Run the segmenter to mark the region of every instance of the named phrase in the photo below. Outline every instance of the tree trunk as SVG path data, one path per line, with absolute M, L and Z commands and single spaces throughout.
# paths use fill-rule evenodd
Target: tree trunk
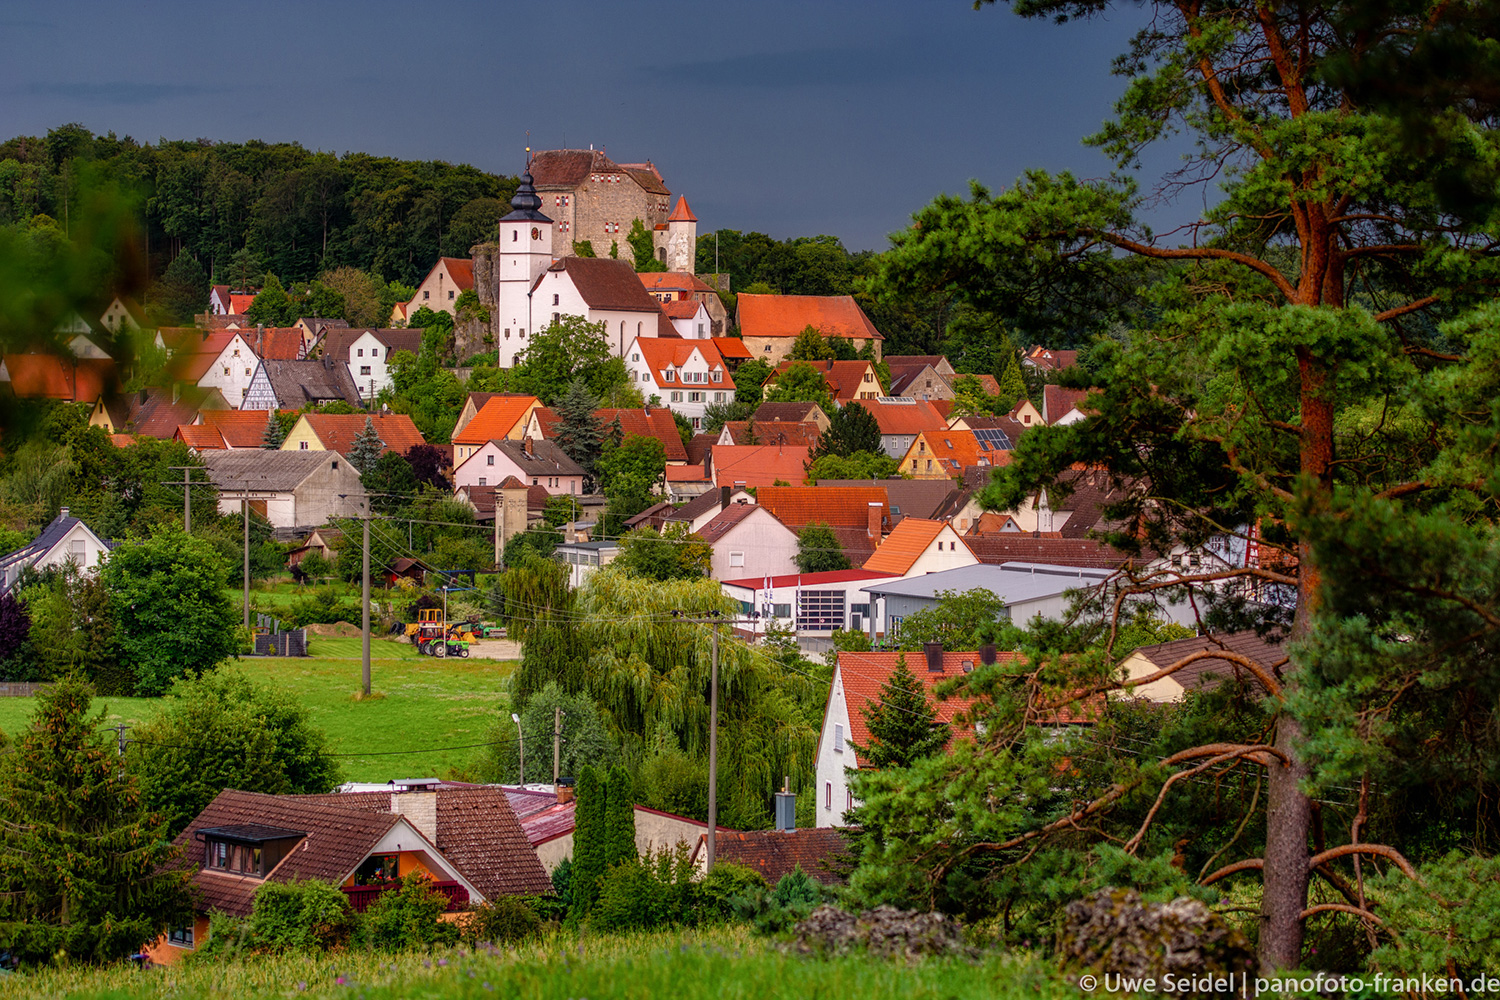
M 1308 842 L 1313 823 L 1312 804 L 1299 785 L 1310 773 L 1297 751 L 1302 735 L 1300 723 L 1284 711 L 1277 722 L 1274 745 L 1287 755 L 1288 765 L 1270 767 L 1267 806 L 1267 841 L 1264 854 L 1263 891 L 1258 948 L 1261 970 L 1266 973 L 1296 967 L 1301 963 L 1303 939 L 1302 911 L 1306 908 L 1310 875 Z M 1316 504 L 1326 505 L 1330 492 L 1333 455 L 1333 366 L 1316 359 L 1306 349 L 1298 349 L 1301 416 L 1300 471 L 1316 480 Z M 1297 550 L 1299 563 L 1297 608 L 1290 637 L 1294 642 L 1310 635 L 1321 579 L 1313 562 L 1309 544 L 1301 542 Z M 1284 690 L 1289 694 L 1299 686 L 1295 662 L 1289 662 L 1284 672 Z

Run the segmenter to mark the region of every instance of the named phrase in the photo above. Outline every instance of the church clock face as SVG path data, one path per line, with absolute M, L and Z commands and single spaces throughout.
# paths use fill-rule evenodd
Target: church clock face
M 531 240 L 541 240 L 541 233 L 539 227 L 531 227 Z

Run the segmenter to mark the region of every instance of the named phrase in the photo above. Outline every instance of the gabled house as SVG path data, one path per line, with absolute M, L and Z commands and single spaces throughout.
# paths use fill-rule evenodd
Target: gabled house
M 671 324 L 677 336 L 691 340 L 707 340 L 711 339 L 712 320 L 706 308 L 702 303 L 692 300 L 661 302 L 660 308 Z
M 667 271 L 663 272 L 640 272 L 638 276 L 648 293 L 662 303 L 694 301 L 703 305 L 710 319 L 709 335 L 720 339 L 725 332 L 727 324 L 727 313 L 719 296 L 712 287 L 691 273 Z
M 899 461 L 903 459 L 921 432 L 944 429 L 948 423 L 931 401 L 913 399 L 909 397 L 883 397 L 875 400 L 861 400 L 860 404 L 872 413 L 880 429 L 882 453 Z
M 1181 702 L 1187 691 L 1206 689 L 1230 679 L 1249 681 L 1259 694 L 1265 690 L 1248 667 L 1237 659 L 1241 657 L 1254 663 L 1266 674 L 1275 676 L 1286 661 L 1285 636 L 1275 633 L 1262 637 L 1252 630 L 1229 633 L 1217 633 L 1139 647 L 1123 659 L 1119 668 L 1123 680 L 1130 683 L 1152 676 L 1191 657 L 1200 657 L 1168 675 L 1118 692 L 1117 697 L 1142 698 L 1155 702 Z M 1221 652 L 1236 659 L 1226 659 L 1213 655 Z
M 971 467 L 989 468 L 1009 465 L 1012 443 L 1002 430 L 987 430 L 979 432 L 942 429 L 921 432 L 901 460 L 899 471 L 916 479 L 961 479 L 965 469 Z
M 144 389 L 124 396 L 102 398 L 90 412 L 89 425 L 101 427 L 111 434 L 130 434 L 167 440 L 173 438 L 178 426 L 197 424 L 204 412 L 229 410 L 228 403 L 217 389 L 201 389 L 192 385 L 175 384 L 169 387 Z
M 956 373 L 948 359 L 943 355 L 887 355 L 883 359 L 892 370 L 899 368 L 925 368 L 929 367 L 939 376 L 946 379 L 954 377 Z
M 221 514 L 240 513 L 242 496 L 248 496 L 251 509 L 265 517 L 275 528 L 308 530 L 323 525 L 335 517 L 357 517 L 365 512 L 365 493 L 359 472 L 341 454 L 324 451 L 277 451 L 244 449 L 202 452 L 210 481 L 220 490 L 219 510 Z
M 857 352 L 871 344 L 875 359 L 879 360 L 884 338 L 851 296 L 780 295 L 740 293 L 737 298 L 737 322 L 745 347 L 756 357 L 776 366 L 788 356 L 798 335 L 810 325 L 826 338 L 847 339 Z
M 815 421 L 797 422 L 761 422 L 752 421 L 725 421 L 717 440 L 716 444 L 735 445 L 770 444 L 802 446 L 815 450 L 821 438 L 821 430 Z
M 231 313 L 230 292 L 230 285 L 215 285 L 211 287 L 209 302 L 209 310 L 211 315 L 227 315 Z
M 189 383 L 205 389 L 217 389 L 234 408 L 241 408 L 261 358 L 252 343 L 254 331 L 239 329 L 223 329 L 209 332 L 201 339 L 185 338 L 174 352 L 168 364 L 168 370 L 174 381 Z
M 401 878 L 418 873 L 432 880 L 433 888 L 449 900 L 448 914 L 504 896 L 550 892 L 550 882 L 503 792 L 492 787 L 436 788 L 303 796 L 269 795 L 232 790 L 222 791 L 173 842 L 185 851 L 177 866 L 190 872 L 197 902 L 193 924 L 175 929 L 147 949 L 154 962 L 170 965 L 207 940 L 211 912 L 240 917 L 251 914 L 256 891 L 264 884 L 314 879 L 340 888 L 355 911 L 361 913 Z
M 252 378 L 241 405 L 245 409 L 299 410 L 306 406 L 341 400 L 355 407 L 361 406 L 361 399 L 346 366 L 326 360 L 262 360 Z
M 593 259 L 568 256 L 557 259 L 536 279 L 531 292 L 532 323 L 535 329 L 543 329 L 566 316 L 581 316 L 590 323 L 604 323 L 604 340 L 614 355 L 623 356 L 629 343 L 639 337 L 676 337 L 676 331 L 663 313 L 659 302 L 645 291 L 632 265 L 623 260 L 604 258 Z M 506 353 L 502 347 L 501 362 L 505 361 Z M 522 343 L 516 350 L 525 349 Z
M 823 496 L 831 496 L 830 490 L 844 490 L 861 487 L 882 489 L 887 497 L 888 511 L 887 527 L 892 527 L 904 517 L 943 519 L 943 511 L 947 509 L 958 492 L 957 484 L 945 480 L 891 479 L 822 480 L 818 485 L 824 489 Z
M 464 405 L 461 410 L 452 433 L 456 434 L 460 433 L 490 399 L 505 396 L 520 398 L 535 398 L 523 393 L 469 392 L 466 397 Z
M 551 441 L 526 438 L 520 441 L 496 439 L 479 446 L 454 471 L 454 488 L 501 485 L 508 477 L 515 477 L 524 485 L 544 487 L 552 495 L 583 495 L 584 470 Z
M 678 522 L 686 524 L 690 533 L 696 533 L 716 515 L 733 504 L 742 503 L 755 504 L 756 500 L 753 495 L 743 490 L 735 490 L 726 486 L 719 489 L 706 491 L 679 507 L 672 507 L 659 513 L 657 519 L 661 524 Z
M 367 420 L 384 443 L 382 454 L 390 451 L 404 456 L 412 447 L 426 442 L 409 415 L 402 414 L 344 414 L 309 413 L 300 415 L 280 446 L 282 451 L 330 451 L 347 456 L 353 449 L 356 439 L 364 432 Z
M 947 522 L 909 517 L 902 519 L 883 540 L 877 550 L 864 564 L 865 569 L 887 572 L 901 577 L 916 576 L 977 564 L 978 560 L 955 530 Z
M 423 330 L 419 329 L 345 328 L 328 329 L 314 350 L 318 355 L 346 366 L 362 399 L 369 401 L 391 386 L 389 363 L 395 352 L 403 350 L 416 354 L 420 351 Z
M 780 483 L 791 485 L 803 483 L 810 450 L 806 447 L 774 445 L 756 446 L 714 445 L 710 451 L 707 471 L 714 486 L 750 487 L 771 486 Z
M 848 878 L 840 869 L 841 859 L 849 854 L 851 845 L 839 828 L 812 828 L 724 832 L 716 834 L 715 861 L 740 865 L 757 872 L 774 888 L 784 876 L 799 870 L 822 885 L 833 886 L 846 884 Z M 701 837 L 693 858 L 706 851 L 706 839 Z
M 28 544 L 0 557 L 0 594 L 11 588 L 24 570 L 28 568 L 44 569 L 64 566 L 70 563 L 83 572 L 93 572 L 112 546 L 94 533 L 84 522 L 70 514 L 69 508 L 63 506 L 56 517 Z
M 393 313 L 391 322 L 405 322 L 422 307 L 454 316 L 457 296 L 474 288 L 473 261 L 469 259 L 441 257 L 419 285 L 413 298 L 398 312 Z
M 857 804 L 850 790 L 847 772 L 870 766 L 854 746 L 867 746 L 871 739 L 865 711 L 881 701 L 881 690 L 903 657 L 910 672 L 920 680 L 936 710 L 937 719 L 953 728 L 951 739 L 973 738 L 972 728 L 957 726 L 957 716 L 970 705 L 967 699 L 938 700 L 933 692 L 939 684 L 970 672 L 983 662 L 978 651 L 946 652 L 937 644 L 926 652 L 839 652 L 816 753 L 816 826 L 820 828 L 845 826 L 844 815 Z M 1055 720 L 1043 720 L 1056 726 L 1091 721 L 1093 712 L 1066 707 L 1057 711 Z M 995 660 L 1010 663 L 1022 658 L 1018 652 L 998 652 Z
M 138 331 L 144 328 L 149 322 L 144 311 L 138 302 L 117 296 L 112 298 L 100 317 L 100 325 L 109 332 L 117 334 L 125 330 Z
M 621 440 L 633 436 L 654 437 L 662 444 L 666 462 L 669 467 L 686 463 L 688 457 L 675 421 L 670 410 L 650 404 L 641 409 L 605 408 L 594 410 L 594 415 L 606 433 L 615 433 L 616 423 Z M 538 407 L 532 412 L 523 436 L 534 440 L 554 438 L 558 417 L 554 411 L 545 407 Z
M 1050 371 L 1057 371 L 1076 365 L 1078 353 L 1076 350 L 1054 350 L 1037 345 L 1030 348 L 1023 354 L 1021 361 L 1023 365 Z
M 766 509 L 755 504 L 742 501 L 731 503 L 709 518 L 696 533 L 712 547 L 710 578 L 718 580 L 732 578 L 777 575 L 795 572 L 798 549 L 798 536 Z
M 506 440 L 519 441 L 527 436 L 527 428 L 534 411 L 542 405 L 535 396 L 510 394 L 494 394 L 484 401 L 473 417 L 451 435 L 455 466 L 463 464 L 480 447 L 494 440 Z M 471 401 L 478 394 L 471 394 Z
M 258 410 L 229 410 L 204 410 L 199 413 L 199 427 L 211 429 L 219 434 L 226 449 L 262 448 L 265 430 L 268 420 L 268 411 Z
M 1067 425 L 1087 419 L 1088 414 L 1085 409 L 1085 400 L 1090 390 L 1066 388 L 1058 385 L 1048 384 L 1043 387 L 1043 398 L 1042 415 L 1048 425 Z
M 759 404 L 751 418 L 758 423 L 793 422 L 815 422 L 821 431 L 826 431 L 831 423 L 830 418 L 817 403 L 805 401 L 777 402 L 766 401 Z
M 343 329 L 349 326 L 347 320 L 339 318 L 311 317 L 299 317 L 294 325 L 301 330 L 304 346 L 303 357 L 310 353 L 312 346 L 334 329 Z
M 763 386 L 763 394 L 768 395 L 787 370 L 794 365 L 809 365 L 822 376 L 824 384 L 835 403 L 841 406 L 855 400 L 870 401 L 885 396 L 873 362 L 859 360 L 847 361 L 832 360 L 814 361 L 795 361 L 787 360 L 778 364 Z
M 50 399 L 68 402 L 99 403 L 118 392 L 119 380 L 115 362 L 109 358 L 79 358 L 46 354 L 8 354 L 0 358 L 0 387 L 6 388 L 18 399 Z
M 724 361 L 710 340 L 688 340 L 671 338 L 643 337 L 632 340 L 626 352 L 625 363 L 630 377 L 649 401 L 654 396 L 669 409 L 689 419 L 695 431 L 701 429 L 708 404 L 732 402 L 735 394 L 735 385 Z
M 879 546 L 885 531 L 889 529 L 889 495 L 882 485 L 851 486 L 833 483 L 816 486 L 762 486 L 757 491 L 756 501 L 776 515 L 783 524 L 798 532 L 813 524 L 826 524 L 838 541 L 844 555 L 856 566 L 866 562 Z

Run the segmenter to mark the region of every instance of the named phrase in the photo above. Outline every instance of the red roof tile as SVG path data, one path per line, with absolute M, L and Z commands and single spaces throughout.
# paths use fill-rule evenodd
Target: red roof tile
M 268 410 L 216 410 L 202 412 L 203 426 L 213 426 L 221 435 L 226 446 L 233 448 L 253 448 L 261 446 L 267 422 Z
M 821 437 L 821 429 L 816 422 L 754 421 L 752 434 L 752 421 L 729 421 L 724 424 L 733 444 L 781 444 L 816 447 Z
M 47 398 L 77 402 L 95 402 L 107 393 L 116 392 L 119 386 L 113 359 L 74 359 L 45 354 L 10 354 L 4 356 L 3 362 L 12 392 L 19 398 Z
M 716 861 L 740 864 L 757 872 L 773 887 L 786 875 L 798 868 L 815 880 L 826 885 L 843 884 L 847 878 L 833 869 L 832 863 L 837 856 L 847 853 L 846 831 L 836 827 L 799 829 L 794 831 L 738 831 L 716 835 Z
M 877 397 L 883 393 L 872 362 L 860 360 L 848 361 L 831 360 L 821 361 L 794 361 L 788 360 L 780 363 L 767 380 L 767 385 L 774 384 L 792 365 L 809 365 L 821 374 L 833 398 L 840 403 L 861 399 L 861 394 L 874 393 Z
M 722 382 L 704 384 L 733 391 L 735 387 L 723 359 L 711 341 L 641 337 L 635 340 L 636 349 L 643 355 L 643 359 L 657 377 L 658 382 L 664 381 L 661 373 L 669 369 L 679 369 L 688 363 L 695 353 L 702 358 L 710 372 L 717 370 L 724 373 Z M 691 302 L 694 309 L 698 307 L 697 302 Z
M 486 402 L 462 431 L 453 436 L 452 443 L 456 445 L 479 445 L 491 440 L 506 438 L 515 429 L 516 425 L 528 417 L 531 411 L 540 402 L 533 396 L 496 395 Z
M 797 530 L 814 523 L 868 529 L 871 503 L 882 505 L 882 519 L 888 518 L 889 496 L 883 487 L 848 487 L 826 484 L 814 487 L 798 485 L 784 487 L 764 486 L 757 490 L 756 500 L 792 529 Z
M 695 299 L 681 299 L 660 303 L 661 311 L 670 319 L 677 319 L 681 320 L 692 319 L 703 307 L 701 303 Z
M 710 450 L 714 485 L 772 486 L 778 481 L 794 484 L 803 482 L 810 449 L 806 447 L 768 445 L 764 446 L 735 446 L 716 445 Z
M 256 297 L 256 293 L 248 293 L 244 294 L 230 294 L 230 315 L 245 315 Z
M 730 337 L 715 337 L 711 339 L 722 356 L 726 359 L 748 360 L 752 358 L 752 354 L 740 338 Z
M 849 569 L 815 573 L 778 575 L 771 578 L 773 587 L 790 587 L 794 586 L 813 587 L 828 584 L 867 580 L 894 579 L 895 574 L 859 569 Z M 722 581 L 723 585 L 744 588 L 763 589 L 765 577 L 753 577 L 734 580 Z
M 670 291 L 704 293 L 713 292 L 713 288 L 694 275 L 686 272 L 642 272 L 638 274 L 644 288 L 650 291 Z
M 740 293 L 737 300 L 738 325 L 744 337 L 794 337 L 811 325 L 826 337 L 884 340 L 882 336 L 851 296 L 780 295 Z
M 904 517 L 883 540 L 873 556 L 864 564 L 864 568 L 889 572 L 899 575 L 906 574 L 948 524 L 943 521 Z
M 384 443 L 383 452 L 395 452 L 403 455 L 413 446 L 426 442 L 409 415 L 402 414 L 340 414 L 310 413 L 300 416 L 299 422 L 304 421 L 327 450 L 347 455 L 353 447 L 358 436 L 364 432 L 366 421 L 371 421 L 376 432 Z
M 1023 355 L 1023 360 L 1037 367 L 1049 370 L 1059 370 L 1076 365 L 1078 352 L 1074 350 L 1054 350 L 1039 346 L 1033 346 Z
M 687 203 L 685 197 L 679 196 L 678 200 L 672 212 L 668 218 L 668 223 L 675 222 L 697 222 L 696 216 L 692 212 Z
M 454 283 L 461 291 L 472 290 L 474 285 L 473 270 L 473 263 L 471 259 L 443 257 L 440 261 L 446 265 L 448 272 Z
M 873 400 L 858 400 L 857 404 L 865 407 L 876 419 L 882 435 L 914 435 L 924 431 L 944 429 L 947 422 L 929 400 L 915 400 L 896 402 Z
M 595 150 L 550 150 L 535 153 L 527 167 L 533 178 L 535 188 L 573 188 L 585 181 L 592 173 L 619 173 L 624 170 L 601 151 Z
M 1074 408 L 1083 409 L 1083 403 L 1089 392 L 1087 389 L 1074 389 L 1052 384 L 1048 384 L 1043 387 L 1043 414 L 1049 424 L 1054 424 Z
M 1093 539 L 1080 538 L 1040 537 L 1020 532 L 996 532 L 985 534 L 969 534 L 964 536 L 965 543 L 982 563 L 1026 562 L 1089 568 L 1116 569 L 1134 560 L 1128 554 Z
M 179 425 L 174 435 L 174 439 L 180 440 L 189 447 L 198 451 L 207 450 L 221 450 L 227 447 L 225 440 L 217 428 L 210 425 Z
M 654 437 L 662 443 L 666 462 L 671 463 L 686 462 L 687 456 L 675 420 L 669 410 L 657 407 L 648 411 L 640 409 L 604 408 L 595 411 L 595 416 L 607 431 L 618 418 L 623 438 L 633 436 Z M 558 417 L 550 408 L 540 407 L 536 410 L 537 418 L 543 437 L 550 440 L 553 436 Z
M 657 316 L 662 315 L 659 301 L 648 294 L 636 275 L 633 266 L 625 261 L 607 258 L 564 257 L 558 260 L 539 276 L 536 287 L 549 280 L 551 274 L 566 273 L 590 309 L 647 313 Z

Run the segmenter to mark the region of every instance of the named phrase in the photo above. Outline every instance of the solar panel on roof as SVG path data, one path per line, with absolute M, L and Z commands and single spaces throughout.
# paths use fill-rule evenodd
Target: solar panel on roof
M 1011 450 L 1013 445 L 1009 437 L 1003 430 L 996 428 L 985 428 L 972 431 L 980 442 L 995 450 Z

